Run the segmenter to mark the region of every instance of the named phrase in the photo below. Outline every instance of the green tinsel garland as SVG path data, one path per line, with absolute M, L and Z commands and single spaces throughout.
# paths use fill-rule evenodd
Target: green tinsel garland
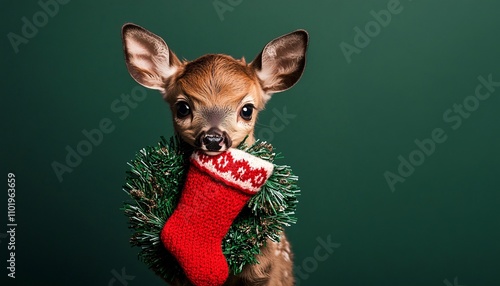
M 127 172 L 126 183 L 123 188 L 135 201 L 125 203 L 123 210 L 129 219 L 130 227 L 134 232 L 130 240 L 131 244 L 141 248 L 139 258 L 145 263 L 158 275 L 168 281 L 184 275 L 182 270 L 175 258 L 165 249 L 160 239 L 160 233 L 166 221 L 172 214 L 179 200 L 182 189 L 189 165 L 189 157 L 192 151 L 191 147 L 177 139 L 171 138 L 169 142 L 163 136 L 157 147 L 148 147 L 141 149 L 134 160 L 127 164 L 132 168 Z M 254 256 L 260 253 L 260 248 L 268 238 L 277 242 L 284 227 L 296 222 L 295 213 L 297 202 L 297 197 L 300 191 L 297 185 L 298 178 L 292 172 L 289 166 L 275 164 L 274 172 L 262 188 L 260 192 L 253 197 L 235 220 L 222 243 L 222 248 L 232 274 L 237 274 L 241 272 L 244 265 L 258 263 Z M 259 141 L 249 147 L 242 143 L 238 148 L 263 159 L 273 162 L 277 155 L 269 143 Z

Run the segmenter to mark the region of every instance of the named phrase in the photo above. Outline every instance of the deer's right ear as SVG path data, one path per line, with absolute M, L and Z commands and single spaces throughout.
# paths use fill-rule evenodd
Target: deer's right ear
M 165 86 L 167 79 L 173 75 L 179 68 L 181 64 L 177 57 L 172 53 L 163 39 L 147 30 L 141 27 L 131 23 L 127 23 L 122 28 L 122 39 L 126 63 L 130 75 L 139 83 L 147 88 L 156 89 L 161 91 L 165 91 Z

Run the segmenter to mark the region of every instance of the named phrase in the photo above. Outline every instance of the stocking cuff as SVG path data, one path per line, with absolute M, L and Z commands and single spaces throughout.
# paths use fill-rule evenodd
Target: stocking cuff
M 249 194 L 254 194 L 258 192 L 262 186 L 271 175 L 273 171 L 274 165 L 267 161 L 252 155 L 244 151 L 234 148 L 230 148 L 229 150 L 214 156 L 207 155 L 199 151 L 195 151 L 191 157 L 191 163 L 208 174 L 213 178 Z

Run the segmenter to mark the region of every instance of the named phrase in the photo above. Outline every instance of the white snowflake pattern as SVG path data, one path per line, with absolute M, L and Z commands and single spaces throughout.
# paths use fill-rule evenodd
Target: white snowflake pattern
M 244 167 L 240 167 L 237 171 L 238 174 L 240 178 L 242 177 L 245 172 L 245 168 Z
M 224 168 L 228 165 L 229 161 L 227 154 L 226 156 L 220 156 L 217 160 L 218 168 L 221 169 L 219 168 Z
M 265 178 L 261 175 L 263 174 L 258 174 L 255 178 L 255 182 L 258 184 L 262 184 L 264 179 Z

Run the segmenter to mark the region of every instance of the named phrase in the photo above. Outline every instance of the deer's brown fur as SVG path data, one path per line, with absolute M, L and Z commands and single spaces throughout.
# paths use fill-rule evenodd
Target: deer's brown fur
M 255 140 L 253 133 L 258 113 L 262 110 L 272 94 L 283 91 L 293 86 L 300 78 L 304 69 L 308 36 L 305 31 L 299 30 L 275 39 L 267 44 L 259 55 L 249 64 L 243 59 L 237 60 L 229 56 L 220 54 L 209 54 L 192 61 L 180 61 L 160 37 L 134 24 L 125 24 L 122 30 L 124 49 L 127 67 L 132 77 L 143 86 L 159 90 L 171 107 L 176 133 L 187 143 L 208 153 L 217 153 L 238 145 L 246 138 L 246 143 L 252 144 Z M 293 255 L 288 241 L 283 231 L 280 242 L 268 241 L 261 249 L 261 253 L 256 257 L 259 263 L 254 265 L 246 265 L 239 275 L 230 275 L 224 286 L 243 286 L 247 285 L 286 286 L 294 285 L 293 264 Z M 215 132 L 210 136 L 221 136 L 219 145 L 209 145 L 200 140 L 208 132 Z M 186 278 L 178 278 L 172 285 L 177 286 L 192 285 Z M 250 116 L 242 112 L 250 110 Z M 180 103 L 183 109 L 179 109 Z

